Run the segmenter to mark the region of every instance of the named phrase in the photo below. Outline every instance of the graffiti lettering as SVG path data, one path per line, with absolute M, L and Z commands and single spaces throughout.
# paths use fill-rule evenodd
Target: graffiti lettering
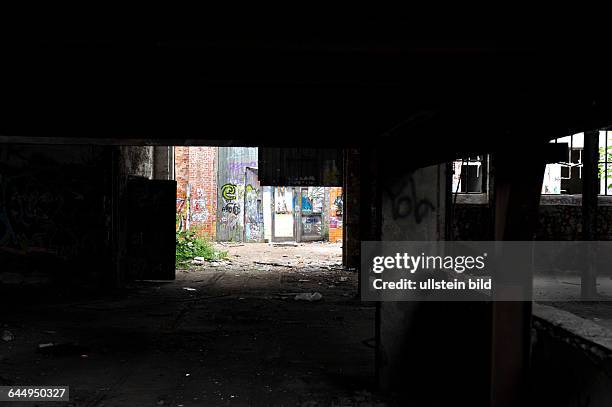
M 221 189 L 222 195 L 223 198 L 227 200 L 235 200 L 236 198 L 236 186 L 235 184 L 231 184 L 227 183 L 229 184 L 224 184 Z
M 418 199 L 415 181 L 412 176 L 404 182 L 398 184 L 398 188 L 386 188 L 386 192 L 392 201 L 392 215 L 393 219 L 401 219 L 413 215 L 417 224 L 421 223 L 425 216 L 427 216 L 430 212 L 435 210 L 435 206 L 426 198 Z
M 232 213 L 235 215 L 236 215 L 240 214 L 241 210 L 241 209 L 238 203 L 229 202 L 222 208 L 222 212 Z

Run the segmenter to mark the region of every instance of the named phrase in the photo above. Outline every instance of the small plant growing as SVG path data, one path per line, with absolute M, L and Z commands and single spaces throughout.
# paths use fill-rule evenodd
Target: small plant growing
M 176 267 L 186 267 L 194 257 L 202 257 L 208 261 L 212 261 L 227 257 L 227 252 L 215 250 L 211 242 L 204 238 L 198 235 L 197 230 L 190 230 L 184 231 L 180 230 L 176 232 Z

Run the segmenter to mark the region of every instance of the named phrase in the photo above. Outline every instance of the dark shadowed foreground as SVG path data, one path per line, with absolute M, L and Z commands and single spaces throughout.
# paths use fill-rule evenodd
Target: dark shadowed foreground
M 37 305 L 25 305 L 27 298 L 13 298 L 9 301 L 25 304 L 14 308 L 3 328 L 15 335 L 11 341 L 0 341 L 0 380 L 5 384 L 69 385 L 72 406 L 141 406 L 294 405 L 314 406 L 387 405 L 374 393 L 374 309 L 372 304 L 362 303 L 355 299 L 357 275 L 334 264 L 334 256 L 319 256 L 314 263 L 296 252 L 299 248 L 277 248 L 284 251 L 275 258 L 260 258 L 255 261 L 277 265 L 231 261 L 180 271 L 175 282 L 138 282 L 119 294 L 85 300 L 38 296 Z M 296 293 L 321 292 L 322 299 L 310 302 L 295 300 Z M 282 265 L 284 260 L 300 262 L 299 268 Z M 245 249 L 229 247 L 231 253 Z

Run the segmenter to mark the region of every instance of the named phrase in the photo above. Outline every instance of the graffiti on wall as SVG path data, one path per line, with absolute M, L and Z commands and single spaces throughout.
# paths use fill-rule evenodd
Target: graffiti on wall
M 306 193 L 302 193 L 302 198 L 301 209 L 303 214 L 321 214 L 323 209 L 324 197 L 324 187 L 308 187 Z
M 191 202 L 191 185 L 187 184 L 186 188 L 185 197 L 177 197 L 176 203 L 177 207 L 177 231 L 181 232 L 189 230 L 190 226 L 191 214 L 190 206 Z
M 427 215 L 435 210 L 435 207 L 431 201 L 425 197 L 419 198 L 414 178 L 411 176 L 391 186 L 384 189 L 391 201 L 391 208 L 392 216 L 394 220 L 414 217 L 415 223 L 420 224 Z
M 209 212 L 207 206 L 207 201 L 202 188 L 197 188 L 195 196 L 192 200 L 191 209 L 192 207 L 191 220 L 194 222 L 204 222 L 208 220 Z
M 197 226 L 201 227 L 203 223 L 209 221 L 210 211 L 208 206 L 209 202 L 205 195 L 205 191 L 201 188 L 196 188 L 194 193 L 192 192 L 193 188 L 191 183 L 187 183 L 184 196 L 178 196 L 176 199 L 176 213 L 177 231 L 185 231 Z
M 40 268 L 43 272 L 49 265 L 48 260 L 52 258 L 68 265 L 84 256 L 96 256 L 108 249 L 107 222 L 107 205 L 109 198 L 104 195 L 108 179 L 103 167 L 106 150 L 99 148 L 73 148 L 55 147 L 42 149 L 35 147 L 0 147 L 0 263 L 10 269 L 13 257 L 31 253 L 38 253 L 42 262 L 16 263 L 14 270 Z
M 332 202 L 332 211 L 333 215 L 337 217 L 341 217 L 343 213 L 343 199 L 341 194 L 336 196 Z
M 241 206 L 237 199 L 237 186 L 234 184 L 227 183 L 229 184 L 224 184 L 221 188 L 221 194 L 224 201 L 224 204 L 221 211 L 229 216 L 232 215 L 238 216 L 241 212 Z
M 246 178 L 248 170 L 252 167 L 257 167 L 257 149 L 245 147 L 219 147 L 218 162 L 217 217 L 217 239 L 221 241 L 242 241 L 249 232 L 245 223 L 245 219 L 248 215 L 245 201 L 247 182 Z
M 258 170 L 254 168 L 247 168 L 245 174 L 245 197 L 244 201 L 245 207 L 245 240 L 248 242 L 264 242 L 264 237 L 263 203 L 263 192 L 261 189 L 258 177 Z
M 242 194 L 243 188 L 233 183 L 226 183 L 220 187 L 220 193 L 222 202 L 221 209 L 221 217 L 220 221 L 222 226 L 228 231 L 233 231 L 239 228 L 242 223 L 242 214 L 241 216 L 242 209 L 240 201 Z
M 322 236 L 322 221 L 321 216 L 302 216 L 302 234 L 310 236 Z
M 343 216 L 343 203 L 342 188 L 338 187 L 330 188 L 330 193 L 329 200 L 330 204 L 329 211 L 329 240 L 334 242 L 342 240 Z
M 292 213 L 294 205 L 293 199 L 293 195 L 291 191 L 288 187 L 275 187 L 274 192 L 274 198 L 275 214 L 281 214 Z

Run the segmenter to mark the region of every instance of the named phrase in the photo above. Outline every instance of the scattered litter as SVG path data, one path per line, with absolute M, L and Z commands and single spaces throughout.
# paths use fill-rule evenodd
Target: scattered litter
M 203 262 L 205 261 L 204 257 L 198 256 L 197 256 L 192 259 L 199 262 Z
M 340 282 L 344 282 L 348 281 L 348 277 L 340 277 L 339 280 Z
M 296 247 L 299 245 L 295 242 L 275 242 L 271 244 L 273 245 L 271 246 L 278 247 Z
M 14 336 L 12 332 L 7 330 L 3 330 L 1 337 L 2 340 L 6 342 L 9 342 L 14 340 Z
M 284 264 L 272 262 L 264 262 L 256 261 L 253 263 L 260 265 L 278 266 L 281 267 L 288 267 L 290 268 L 294 266 L 290 265 Z
M 38 348 L 41 349 L 54 346 L 54 343 L 42 343 L 38 345 Z
M 221 242 L 217 242 L 219 245 L 229 247 L 237 247 L 244 246 L 244 244 L 233 243 Z
M 188 377 L 190 376 L 190 373 L 186 373 L 185 376 Z
M 296 295 L 294 299 L 297 300 L 303 300 L 311 302 L 318 301 L 322 299 L 322 294 L 318 292 L 313 292 L 315 293 L 301 293 Z
M 38 352 L 40 353 L 57 356 L 79 355 L 80 356 L 87 354 L 88 349 L 75 343 L 70 342 L 64 343 L 56 343 L 51 342 L 47 343 L 42 343 L 38 345 Z
M 298 280 L 298 282 L 308 282 L 311 280 L 305 279 L 302 279 Z
M 194 288 L 186 287 L 183 287 L 184 290 L 189 291 L 198 291 Z

